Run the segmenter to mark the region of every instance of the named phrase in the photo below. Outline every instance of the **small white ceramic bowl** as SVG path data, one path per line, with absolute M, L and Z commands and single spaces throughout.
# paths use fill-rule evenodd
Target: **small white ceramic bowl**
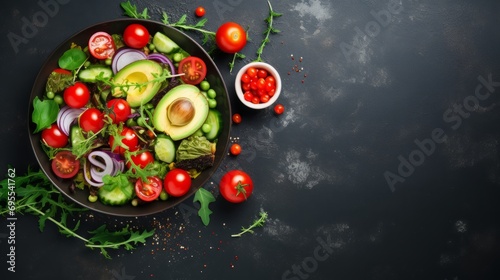
M 254 109 L 263 109 L 268 107 L 274 103 L 278 98 L 281 92 L 282 82 L 279 74 L 275 68 L 268 63 L 260 62 L 251 62 L 242 67 L 239 71 L 236 76 L 235 82 L 235 86 L 236 94 L 242 103 L 248 107 Z M 241 87 L 241 81 L 242 75 L 251 67 L 259 69 L 264 69 L 271 75 L 275 78 L 276 84 L 275 94 L 270 98 L 268 102 L 255 104 L 244 99 L 244 93 Z

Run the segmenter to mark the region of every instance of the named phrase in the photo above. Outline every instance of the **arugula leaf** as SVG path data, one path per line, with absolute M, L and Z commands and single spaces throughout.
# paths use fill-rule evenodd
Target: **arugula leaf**
M 120 5 L 123 10 L 124 10 L 125 15 L 132 18 L 143 19 L 149 19 L 150 17 L 148 14 L 148 9 L 146 8 L 144 8 L 142 12 L 138 12 L 136 5 L 131 4 L 130 1 L 126 1 L 128 2 L 122 2 Z
M 195 194 L 193 201 L 193 202 L 197 202 L 197 200 L 200 204 L 200 208 L 198 212 L 198 214 L 202 221 L 205 226 L 209 225 L 210 219 L 210 214 L 212 214 L 212 212 L 209 208 L 210 203 L 215 201 L 215 198 L 212 193 L 207 190 L 203 188 L 200 188 Z
M 33 105 L 34 109 L 32 113 L 32 122 L 37 125 L 34 133 L 40 132 L 42 130 L 49 127 L 53 123 L 57 120 L 57 116 L 59 111 L 59 107 L 57 103 L 53 100 L 45 100 L 41 101 L 38 96 L 33 99 Z
M 127 226 L 114 232 L 107 230 L 105 225 L 87 233 L 91 235 L 88 239 L 77 233 L 80 225 L 80 220 L 76 219 L 75 223 L 71 228 L 68 224 L 68 219 L 69 215 L 75 217 L 77 212 L 87 211 L 88 209 L 67 202 L 65 198 L 55 187 L 41 170 L 33 171 L 28 166 L 28 171 L 24 176 L 15 176 L 15 210 L 9 208 L 10 203 L 7 195 L 12 187 L 12 179 L 5 178 L 0 183 L 0 215 L 31 214 L 39 217 L 39 228 L 42 232 L 45 227 L 46 221 L 50 221 L 58 227 L 59 232 L 67 237 L 73 237 L 82 240 L 86 247 L 100 249 L 103 256 L 109 260 L 110 256 L 106 249 L 116 249 L 123 248 L 127 250 L 133 250 L 138 243 L 145 243 L 147 238 L 153 235 L 155 230 L 141 232 L 132 230 Z
M 252 225 L 247 228 L 243 227 L 240 233 L 231 235 L 231 237 L 240 237 L 244 234 L 248 232 L 249 233 L 254 233 L 253 229 L 257 227 L 263 227 L 266 220 L 267 220 L 268 216 L 267 212 L 261 211 L 259 214 L 259 218 L 255 220 L 254 221 Z

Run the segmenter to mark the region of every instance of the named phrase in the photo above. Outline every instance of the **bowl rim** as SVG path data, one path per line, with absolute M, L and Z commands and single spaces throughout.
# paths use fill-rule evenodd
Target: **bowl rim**
M 28 111 L 27 126 L 30 144 L 38 164 L 49 180 L 59 191 L 71 201 L 92 211 L 112 216 L 133 217 L 145 216 L 159 213 L 175 207 L 193 195 L 197 190 L 205 185 L 215 175 L 218 168 L 224 160 L 229 143 L 231 111 L 231 105 L 228 89 L 219 68 L 204 48 L 190 36 L 178 29 L 154 20 L 126 18 L 119 18 L 95 23 L 80 29 L 64 39 L 55 47 L 41 64 L 31 88 L 28 105 Z M 183 41 L 180 45 L 188 46 L 191 51 L 208 59 L 207 66 L 212 70 L 209 76 L 207 73 L 207 80 L 211 80 L 215 86 L 223 91 L 217 95 L 218 104 L 227 112 L 222 112 L 225 125 L 217 142 L 216 159 L 213 166 L 204 171 L 208 175 L 200 176 L 197 184 L 191 187 L 187 195 L 177 198 L 172 197 L 167 201 L 160 201 L 149 203 L 139 206 L 142 210 L 130 205 L 120 206 L 109 206 L 101 203 L 97 205 L 88 201 L 88 190 L 84 191 L 77 190 L 74 194 L 69 190 L 70 180 L 57 178 L 50 169 L 46 162 L 50 162 L 40 144 L 40 133 L 33 134 L 34 126 L 31 120 L 32 106 L 33 99 L 37 96 L 42 96 L 40 84 L 46 82 L 48 67 L 54 64 L 54 56 L 61 54 L 64 48 L 69 48 L 71 42 L 78 38 L 98 29 L 106 29 L 100 31 L 107 31 L 118 28 L 112 25 L 122 25 L 142 22 L 147 28 L 153 28 L 157 31 L 162 30 L 179 39 L 181 36 Z M 165 206 L 160 204 L 168 202 Z
M 235 78 L 235 88 L 236 94 L 240 101 L 245 105 L 250 108 L 255 109 L 262 109 L 267 108 L 276 102 L 281 93 L 282 89 L 282 84 L 281 77 L 278 71 L 271 64 L 264 62 L 259 61 L 255 61 L 247 64 L 242 67 L 238 72 Z M 268 102 L 264 103 L 255 104 L 244 99 L 244 94 L 241 87 L 241 81 L 240 83 L 241 78 L 246 71 L 249 67 L 263 68 L 270 72 L 274 77 L 276 81 L 276 88 L 275 93 Z

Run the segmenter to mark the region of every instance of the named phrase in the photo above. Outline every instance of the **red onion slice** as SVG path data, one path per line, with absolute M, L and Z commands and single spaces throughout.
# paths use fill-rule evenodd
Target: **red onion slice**
M 100 187 L 105 184 L 103 182 L 103 177 L 106 175 L 114 176 L 123 171 L 125 166 L 123 160 L 120 159 L 119 155 L 114 154 L 110 152 L 104 151 L 94 151 L 89 154 L 87 158 L 89 163 L 89 167 L 87 169 L 87 163 L 84 167 L 84 176 L 87 182 L 91 185 L 96 187 Z
M 115 74 L 127 65 L 138 60 L 142 60 L 147 59 L 147 58 L 146 54 L 141 51 L 136 49 L 122 48 L 122 49 L 118 50 L 113 57 L 112 62 L 112 70 L 114 74 Z
M 68 106 L 64 106 L 58 113 L 57 120 L 57 125 L 62 132 L 69 137 L 71 125 L 73 124 L 73 123 L 79 116 L 84 110 L 83 108 L 72 108 Z
M 152 60 L 154 60 L 163 64 L 168 64 L 170 69 L 171 75 L 175 75 L 176 72 L 175 67 L 170 59 L 164 55 L 159 53 L 152 53 L 147 56 L 147 59 Z

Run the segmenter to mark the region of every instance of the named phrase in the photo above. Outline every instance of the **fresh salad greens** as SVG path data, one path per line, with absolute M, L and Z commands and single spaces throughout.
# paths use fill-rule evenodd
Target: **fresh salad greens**
M 103 225 L 92 231 L 88 232 L 89 236 L 84 236 L 79 231 L 79 227 L 81 222 L 77 217 L 80 212 L 88 210 L 68 202 L 54 186 L 41 170 L 37 171 L 28 169 L 25 175 L 15 177 L 15 193 L 16 197 L 15 204 L 15 213 L 7 207 L 11 185 L 8 178 L 5 179 L 0 182 L 0 201 L 2 206 L 0 209 L 0 215 L 32 214 L 39 217 L 38 223 L 40 231 L 44 230 L 47 220 L 58 227 L 60 233 L 68 237 L 77 238 L 84 242 L 85 246 L 94 249 L 99 249 L 103 256 L 107 258 L 111 258 L 108 251 L 110 249 L 122 249 L 131 250 L 141 243 L 145 243 L 147 238 L 151 237 L 156 230 L 147 230 L 141 231 L 133 230 L 126 226 L 115 231 L 110 231 Z

